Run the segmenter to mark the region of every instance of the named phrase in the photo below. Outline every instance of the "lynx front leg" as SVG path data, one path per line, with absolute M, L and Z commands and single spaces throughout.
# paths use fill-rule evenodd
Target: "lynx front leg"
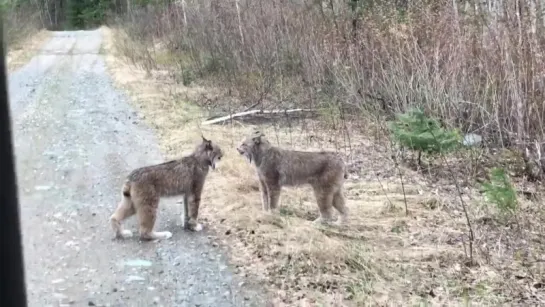
M 271 184 L 269 183 L 267 187 L 268 188 L 269 200 L 269 206 L 270 210 L 276 210 L 277 208 L 279 203 L 281 190 L 281 186 L 277 184 Z
M 182 212 L 181 217 L 182 227 L 187 230 L 188 228 L 189 230 L 189 210 L 188 208 L 189 204 L 188 197 L 184 194 L 182 201 L 181 201 L 183 206 L 182 208 Z
M 197 232 L 202 230 L 203 228 L 202 224 L 198 223 L 198 213 L 200 202 L 200 198 L 194 195 L 190 195 L 188 198 L 188 212 L 189 218 L 187 224 L 187 229 L 189 229 Z
M 198 185 L 193 192 L 188 194 L 187 199 L 189 220 L 188 218 L 188 228 L 197 232 L 202 230 L 203 228 L 202 224 L 198 223 L 198 214 L 200 203 L 203 184 Z
M 262 202 L 262 208 L 264 211 L 268 211 L 270 207 L 269 206 L 269 194 L 266 183 L 260 177 L 259 179 L 259 186 L 261 194 Z

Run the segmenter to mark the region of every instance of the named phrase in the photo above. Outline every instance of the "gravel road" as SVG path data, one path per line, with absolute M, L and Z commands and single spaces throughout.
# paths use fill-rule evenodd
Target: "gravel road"
M 262 293 L 250 289 L 233 274 L 222 253 L 211 245 L 205 233 L 186 232 L 181 229 L 179 217 L 181 208 L 175 205 L 176 198 L 161 201 L 158 228 L 173 232 L 171 240 L 155 242 L 142 242 L 135 238 L 124 241 L 114 240 L 108 220 L 119 200 L 119 190 L 125 177 L 132 168 L 162 161 L 162 157 L 154 135 L 139 118 L 128 102 L 128 98 L 114 88 L 100 53 L 102 40 L 101 31 L 54 32 L 51 38 L 28 64 L 9 75 L 9 86 L 20 201 L 29 306 L 265 306 Z M 134 217 L 126 223 L 127 228 L 136 231 L 136 222 Z

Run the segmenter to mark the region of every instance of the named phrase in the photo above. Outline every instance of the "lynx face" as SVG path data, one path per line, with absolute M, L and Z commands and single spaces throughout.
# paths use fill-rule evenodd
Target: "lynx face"
M 222 150 L 216 145 L 214 144 L 207 148 L 207 153 L 210 163 L 211 167 L 214 171 L 221 160 L 223 156 Z
M 254 153 L 259 145 L 261 137 L 257 136 L 253 135 L 255 136 L 250 136 L 243 139 L 241 143 L 237 148 L 237 152 L 238 151 L 240 155 L 242 155 L 251 163 L 253 159 Z
M 211 167 L 214 171 L 216 168 L 223 156 L 223 154 L 221 150 L 218 146 L 214 146 L 212 151 L 209 152 L 209 155 L 211 163 Z
M 204 146 L 204 152 L 210 164 L 210 166 L 214 171 L 219 162 L 223 157 L 223 153 L 221 149 L 218 145 L 212 143 L 211 141 L 207 140 L 203 137 L 203 142 L 200 146 Z

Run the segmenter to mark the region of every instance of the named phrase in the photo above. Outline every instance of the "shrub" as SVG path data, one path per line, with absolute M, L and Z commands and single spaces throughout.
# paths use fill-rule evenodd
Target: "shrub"
M 482 186 L 486 199 L 497 207 L 501 214 L 515 214 L 518 206 L 516 192 L 507 175 L 504 170 L 504 169 L 496 167 L 490 171 L 490 181 L 482 184 Z
M 460 144 L 460 137 L 456 130 L 449 130 L 441 127 L 440 123 L 435 119 L 427 117 L 421 109 L 412 109 L 406 113 L 396 115 L 397 120 L 390 123 L 390 128 L 396 141 L 402 146 L 418 152 L 418 162 L 420 165 L 420 156 L 422 152 L 429 154 L 443 153 L 450 151 L 455 148 Z

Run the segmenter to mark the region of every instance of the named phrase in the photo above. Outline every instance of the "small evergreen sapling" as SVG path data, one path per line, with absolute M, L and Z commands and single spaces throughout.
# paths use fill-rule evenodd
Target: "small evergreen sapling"
M 457 147 L 460 143 L 461 138 L 456 130 L 450 130 L 443 128 L 437 120 L 432 118 L 427 117 L 421 109 L 413 109 L 405 113 L 396 115 L 396 120 L 390 123 L 390 128 L 395 138 L 402 146 L 418 152 L 418 164 L 421 165 L 421 153 L 434 154 L 447 152 Z
M 495 205 L 502 214 L 510 213 L 515 215 L 518 205 L 516 192 L 508 176 L 502 168 L 496 168 L 491 169 L 490 176 L 490 181 L 482 184 L 482 187 L 487 201 Z

